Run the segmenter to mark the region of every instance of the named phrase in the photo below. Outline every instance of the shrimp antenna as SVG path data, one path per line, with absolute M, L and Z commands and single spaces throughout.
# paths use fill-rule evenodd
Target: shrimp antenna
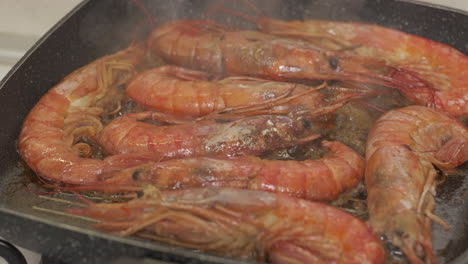
M 264 15 L 264 13 L 256 6 L 250 1 L 248 0 L 240 0 L 245 4 L 251 8 L 256 12 L 259 17 L 265 16 Z
M 360 99 L 359 99 L 357 100 L 356 101 L 371 108 L 372 109 L 373 109 L 379 112 L 384 113 L 387 111 L 375 105 Z
M 436 90 L 433 85 L 433 84 L 426 80 L 422 78 L 416 73 L 412 71 L 398 68 L 394 67 L 390 67 L 392 71 L 390 76 L 392 83 L 396 84 L 395 88 L 396 88 L 402 91 L 427 94 L 428 98 L 428 102 L 427 102 L 426 106 L 431 107 L 439 106 L 443 106 L 443 105 L 440 99 L 436 94 Z M 417 80 L 420 84 L 417 86 L 407 85 L 407 83 L 413 81 L 410 79 Z
M 76 192 L 72 192 L 75 197 L 79 200 L 85 204 L 89 206 L 90 205 L 94 204 L 93 202 L 85 198 L 81 195 Z
M 146 18 L 146 24 L 149 25 L 150 29 L 153 28 L 154 28 L 154 20 L 152 16 L 146 7 L 138 0 L 131 0 L 144 14 Z M 141 22 L 137 24 L 133 30 L 132 35 L 131 33 L 132 39 L 132 43 L 133 43 L 137 42 L 135 40 L 138 32 L 141 27 L 144 23 L 144 21 L 139 21 Z
M 219 11 L 233 15 L 241 18 L 251 22 L 255 24 L 257 24 L 258 20 L 259 19 L 254 17 L 232 10 L 227 8 L 221 5 L 226 1 L 224 0 L 223 0 L 221 4 L 214 5 L 209 8 L 206 12 L 207 16 L 211 16 L 215 11 Z M 246 5 L 253 9 L 255 13 L 256 13 L 258 17 L 264 17 L 264 14 L 261 10 L 248 0 L 239 0 L 241 1 Z M 230 0 L 233 1 L 240 1 L 238 0 Z
M 154 26 L 154 20 L 152 16 L 146 7 L 138 0 L 131 0 L 136 6 L 140 8 L 145 15 L 148 23 L 151 27 L 152 29 Z
M 219 11 L 233 15 L 239 17 L 255 24 L 257 23 L 257 19 L 251 16 L 244 14 L 241 13 L 218 5 L 215 5 L 211 7 L 206 11 L 207 16 L 210 17 L 214 12 Z

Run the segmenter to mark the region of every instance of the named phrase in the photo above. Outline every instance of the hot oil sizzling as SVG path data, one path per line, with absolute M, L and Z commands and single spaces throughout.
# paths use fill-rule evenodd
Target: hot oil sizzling
M 396 91 L 392 90 L 375 96 L 366 96 L 356 100 L 352 100 L 347 104 L 331 114 L 320 117 L 316 121 L 321 123 L 323 129 L 321 138 L 299 145 L 287 148 L 277 149 L 264 154 L 260 158 L 275 160 L 297 160 L 318 159 L 328 155 L 327 150 L 322 147 L 320 143 L 323 139 L 339 141 L 349 146 L 362 155 L 364 155 L 368 133 L 370 128 L 383 113 L 377 109 L 387 111 L 405 106 L 410 104 Z M 465 165 L 438 187 L 437 204 L 435 213 L 445 220 L 455 230 L 460 231 L 458 236 L 444 230 L 440 226 L 434 225 L 433 234 L 436 252 L 441 259 L 443 263 L 456 257 L 453 252 L 463 252 L 464 248 L 457 250 L 448 250 L 452 244 L 463 245 L 463 243 L 454 243 L 451 239 L 468 241 L 468 221 L 461 221 L 456 217 L 465 216 L 464 219 L 468 218 L 467 200 L 468 186 L 468 165 Z M 130 113 L 134 113 L 149 110 L 139 105 L 126 96 L 124 84 L 114 89 L 108 97 L 114 100 L 106 100 L 101 103 L 105 113 L 100 117 L 104 126 L 117 117 Z M 339 208 L 365 221 L 369 220 L 366 200 L 367 196 L 364 182 L 343 194 L 330 204 Z M 25 164 L 20 163 L 18 173 L 18 179 L 24 179 L 10 184 L 9 189 L 14 192 L 18 188 L 25 187 L 33 193 L 48 192 L 57 193 L 60 189 L 44 188 L 44 181 L 39 179 Z M 387 253 L 386 263 L 396 264 L 409 263 L 400 251 L 384 240 Z M 78 142 L 89 144 L 93 150 L 91 158 L 101 159 L 107 156 L 103 151 L 95 139 L 83 139 Z M 98 197 L 108 201 L 123 201 L 129 196 L 113 195 L 100 192 L 88 191 L 83 194 L 92 197 Z M 323 90 L 331 98 L 337 95 L 335 90 Z M 152 66 L 160 66 L 162 62 L 158 61 Z M 161 125 L 159 122 L 153 125 Z

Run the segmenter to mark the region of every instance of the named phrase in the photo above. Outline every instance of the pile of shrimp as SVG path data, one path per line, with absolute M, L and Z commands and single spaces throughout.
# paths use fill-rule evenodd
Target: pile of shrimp
M 25 162 L 49 186 L 63 190 L 125 194 L 126 201 L 94 203 L 82 198 L 87 207 L 80 209 L 70 209 L 70 213 L 89 216 L 98 220 L 97 228 L 122 235 L 135 235 L 177 246 L 202 250 L 219 255 L 277 263 L 384 263 L 389 255 L 384 246 L 389 243 L 399 249 L 410 263 L 438 263 L 431 241 L 431 225 L 433 221 L 445 227 L 446 223 L 433 213 L 438 173 L 448 174 L 468 160 L 468 129 L 458 118 L 468 115 L 468 58 L 451 47 L 416 36 L 374 25 L 316 20 L 287 22 L 267 18 L 258 11 L 259 19 L 245 17 L 256 23 L 258 31 L 236 29 L 208 20 L 177 20 L 157 25 L 145 41 L 99 59 L 73 72 L 47 92 L 31 111 L 24 122 L 18 142 L 18 148 Z M 360 200 L 365 212 L 358 213 L 342 205 L 367 193 L 367 201 Z M 212 9 L 236 15 L 234 11 L 218 6 Z M 165 63 L 154 67 L 155 57 Z

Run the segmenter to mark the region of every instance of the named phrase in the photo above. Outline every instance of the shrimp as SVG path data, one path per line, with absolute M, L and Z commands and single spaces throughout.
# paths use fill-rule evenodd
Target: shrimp
M 231 77 L 218 81 L 209 81 L 206 73 L 186 69 L 174 66 L 163 66 L 146 71 L 136 76 L 128 85 L 126 89 L 128 96 L 138 103 L 149 108 L 169 113 L 187 115 L 197 117 L 234 108 L 253 106 L 271 103 L 280 99 L 296 96 L 294 104 L 307 105 L 313 109 L 323 105 L 323 95 L 311 87 L 298 84 L 275 82 L 249 77 Z
M 168 62 L 181 66 L 213 73 L 217 76 L 228 75 L 251 75 L 279 81 L 288 80 L 325 80 L 336 79 L 374 84 L 405 89 L 410 85 L 420 85 L 422 81 L 415 77 L 404 81 L 390 77 L 397 70 L 388 66 L 380 59 L 361 56 L 356 56 L 333 50 L 323 50 L 304 40 L 284 38 L 256 31 L 232 30 L 224 26 L 208 20 L 177 20 L 160 25 L 153 30 L 147 41 L 149 51 L 161 57 Z M 405 69 L 398 69 L 403 75 Z
M 431 219 L 443 224 L 445 223 L 432 213 L 435 203 L 434 198 L 437 172 L 432 164 L 443 170 L 461 165 L 468 160 L 468 131 L 466 127 L 448 114 L 421 106 L 410 106 L 388 112 L 379 118 L 371 130 L 367 144 L 366 157 L 367 165 L 365 174 L 368 196 L 368 205 L 371 225 L 376 233 L 384 235 L 395 245 L 401 249 L 412 263 L 436 263 L 436 258 L 432 252 L 431 231 Z
M 144 53 L 142 46 L 132 46 L 117 53 L 99 59 L 73 72 L 58 84 L 52 88 L 41 98 L 28 115 L 23 124 L 19 139 L 19 152 L 28 165 L 39 175 L 51 181 L 74 184 L 94 182 L 101 172 L 113 169 L 138 165 L 134 155 L 122 155 L 103 160 L 94 159 L 90 158 L 91 147 L 84 143 L 80 142 L 83 138 L 94 139 L 102 128 L 99 116 L 103 111 L 99 103 L 112 89 L 128 80 L 134 73 L 134 66 L 138 64 Z
M 330 149 L 331 155 L 318 160 L 293 161 L 277 160 L 265 160 L 252 156 L 235 157 L 231 158 L 207 157 L 202 157 L 173 160 L 156 163 L 150 163 L 135 167 L 101 175 L 104 184 L 112 187 L 134 185 L 141 186 L 149 183 L 161 190 L 171 190 L 180 188 L 205 187 L 209 186 L 239 188 L 285 193 L 292 196 L 318 201 L 328 201 L 336 199 L 342 192 L 353 187 L 362 180 L 364 173 L 364 159 L 354 151 L 340 142 L 323 141 L 323 146 Z
M 202 120 L 195 122 L 180 124 L 158 126 L 143 122 L 145 120 L 166 121 L 167 115 L 157 112 L 146 111 L 144 112 L 128 114 L 115 119 L 103 129 L 98 141 L 105 151 L 111 154 L 140 153 L 153 153 L 155 161 L 171 158 L 176 158 L 200 156 L 225 156 L 259 154 L 271 149 L 290 146 L 317 138 L 322 126 L 320 122 L 312 122 L 306 118 L 271 115 L 262 115 L 247 117 L 232 121 L 223 118 Z
M 364 264 L 384 262 L 384 250 L 381 244 L 364 222 L 342 211 L 327 205 L 276 194 L 258 191 L 233 189 L 203 188 L 159 193 L 149 190 L 141 198 L 122 203 L 96 203 L 88 202 L 87 208 L 69 209 L 70 213 L 87 216 L 100 220 L 96 227 L 104 231 L 115 232 L 122 236 L 135 235 L 183 247 L 203 250 L 231 257 L 249 257 L 263 262 L 265 259 L 273 263 L 355 263 Z
M 258 29 L 263 32 L 281 37 L 291 37 L 306 40 L 323 49 L 339 50 L 347 54 L 383 59 L 386 65 L 391 65 L 394 69 L 389 75 L 395 82 L 401 82 L 404 86 L 396 85 L 407 99 L 416 104 L 432 107 L 446 111 L 455 116 L 468 115 L 468 56 L 449 46 L 421 37 L 396 30 L 376 25 L 360 23 L 315 20 L 297 21 L 284 21 L 272 19 L 265 16 L 247 0 L 243 1 L 256 10 L 260 17 L 256 19 L 221 8 L 217 8 L 245 18 L 256 23 Z

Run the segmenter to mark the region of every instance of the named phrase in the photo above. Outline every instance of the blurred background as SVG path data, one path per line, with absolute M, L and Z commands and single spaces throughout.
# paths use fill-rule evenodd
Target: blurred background
M 33 44 L 67 13 L 82 0 L 0 0 L 0 80 L 9 70 L 24 54 Z
M 82 0 L 0 0 L 0 80 L 9 70 L 24 54 L 33 44 L 55 24 L 67 13 L 75 7 Z M 468 11 L 468 0 L 421 0 L 421 2 L 428 2 L 436 4 L 460 9 Z
M 54 25 L 66 14 L 76 6 L 82 0 L 0 0 L 0 79 L 2 79 L 14 65 L 27 51 L 32 45 Z M 421 1 L 468 11 L 468 0 L 421 0 Z M 23 249 L 22 250 L 29 264 L 36 264 L 40 262 L 40 255 Z M 6 263 L 1 257 L 0 264 Z

